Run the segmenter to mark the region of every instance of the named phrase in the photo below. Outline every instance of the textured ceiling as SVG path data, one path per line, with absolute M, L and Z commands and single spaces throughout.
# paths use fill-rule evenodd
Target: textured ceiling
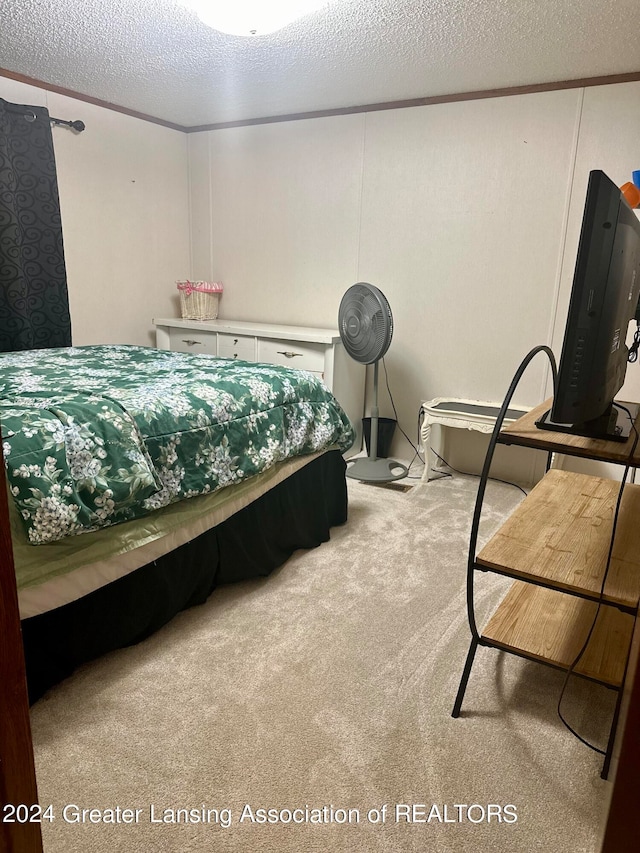
M 0 68 L 184 126 L 193 126 L 376 103 L 640 71 L 640 0 L 362 0 L 333 0 L 326 9 L 313 13 L 275 34 L 251 39 L 224 35 L 209 29 L 176 0 L 0 0 Z

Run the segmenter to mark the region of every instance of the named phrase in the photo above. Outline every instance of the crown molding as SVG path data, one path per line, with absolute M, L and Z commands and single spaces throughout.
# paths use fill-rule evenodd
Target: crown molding
M 543 83 L 457 93 L 329 109 L 259 117 L 233 121 L 213 123 L 196 126 L 185 126 L 162 119 L 18 73 L 0 68 L 0 77 L 5 77 L 123 114 L 185 133 L 203 132 L 255 125 L 305 120 L 387 110 L 402 109 L 432 105 L 562 90 L 640 81 L 640 71 L 614 75 L 609 75 Z

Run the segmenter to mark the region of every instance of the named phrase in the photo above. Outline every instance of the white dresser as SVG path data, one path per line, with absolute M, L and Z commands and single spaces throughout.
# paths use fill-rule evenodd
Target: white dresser
M 358 452 L 362 445 L 362 419 L 364 410 L 365 366 L 355 361 L 346 353 L 337 329 L 330 329 L 236 321 L 224 319 L 199 321 L 176 318 L 162 318 L 153 320 L 156 330 L 156 344 L 158 348 L 186 352 L 193 352 L 257 362 L 263 362 L 301 369 L 316 373 L 335 396 L 351 420 L 357 433 L 357 439 L 350 453 Z

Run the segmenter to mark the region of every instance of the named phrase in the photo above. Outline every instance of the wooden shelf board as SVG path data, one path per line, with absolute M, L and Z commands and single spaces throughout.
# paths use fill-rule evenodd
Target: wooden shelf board
M 521 418 L 501 430 L 499 438 L 500 443 L 520 445 L 560 453 L 622 464 L 629 461 L 636 467 L 640 467 L 640 441 L 632 458 L 630 457 L 635 437 L 633 431 L 627 441 L 621 442 L 599 439 L 592 439 L 560 432 L 541 429 L 536 426 L 536 421 L 551 407 L 552 398 L 532 409 L 532 410 Z M 638 422 L 635 427 L 640 427 Z
M 482 638 L 502 649 L 567 670 L 583 645 L 597 611 L 596 603 L 516 580 L 481 634 Z M 617 688 L 621 686 L 635 618 L 613 607 L 601 606 L 594 631 L 586 650 L 574 671 L 609 686 Z
M 616 503 L 620 485 L 617 481 L 552 468 L 527 496 L 477 556 L 475 564 L 516 578 L 543 583 L 555 589 L 579 595 L 599 597 L 606 565 Z M 640 549 L 637 544 L 637 531 L 640 520 L 640 485 L 627 484 L 621 503 L 613 553 L 603 600 L 636 609 L 640 596 Z

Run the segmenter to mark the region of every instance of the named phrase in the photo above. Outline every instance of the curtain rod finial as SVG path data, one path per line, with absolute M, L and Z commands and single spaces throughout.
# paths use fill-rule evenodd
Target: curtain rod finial
M 85 130 L 86 125 L 83 121 L 79 120 L 72 121 L 59 119 L 58 118 L 50 117 L 50 122 L 55 125 L 60 126 L 65 126 L 70 128 L 79 133 Z

